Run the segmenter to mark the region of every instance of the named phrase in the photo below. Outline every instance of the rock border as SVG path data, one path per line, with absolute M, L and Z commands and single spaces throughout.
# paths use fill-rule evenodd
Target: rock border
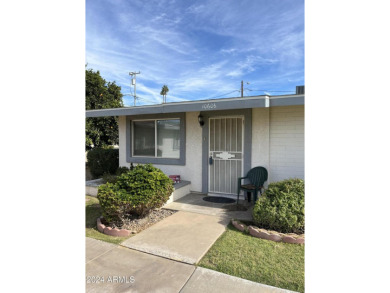
M 281 242 L 293 244 L 305 244 L 305 238 L 304 234 L 299 235 L 292 233 L 287 233 L 285 234 L 270 230 L 267 230 L 250 225 L 251 226 L 246 226 L 246 225 L 237 220 L 232 219 L 231 222 L 234 227 L 240 231 L 248 233 L 252 236 L 263 239 L 277 242 Z
M 101 221 L 101 219 L 104 217 L 99 217 L 97 220 L 97 229 L 102 233 L 110 236 L 119 237 L 127 237 L 131 235 L 136 233 L 137 232 L 125 229 L 112 228 L 104 225 Z

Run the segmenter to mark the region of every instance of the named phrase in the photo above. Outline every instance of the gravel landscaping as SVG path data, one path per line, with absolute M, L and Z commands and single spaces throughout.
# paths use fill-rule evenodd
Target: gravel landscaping
M 99 229 L 97 222 L 100 222 L 100 216 L 102 215 L 102 211 L 97 198 L 96 197 L 86 196 L 86 236 L 100 240 L 116 244 L 119 244 L 132 235 L 142 231 L 176 212 L 176 211 L 165 209 L 158 209 L 150 213 L 146 218 L 140 219 L 127 220 L 123 230 L 118 226 L 110 225 L 104 222 L 103 229 Z M 104 227 L 108 230 L 112 230 L 107 233 L 104 232 Z M 112 235 L 114 234 L 129 234 L 127 235 Z M 125 231 L 128 231 L 128 233 L 121 233 Z M 118 233 L 118 231 L 122 231 Z
M 149 213 L 146 217 L 139 219 L 126 218 L 123 222 L 124 223 L 116 223 L 108 224 L 103 219 L 102 223 L 109 227 L 113 228 L 124 229 L 132 231 L 132 233 L 137 233 L 151 226 L 165 218 L 177 212 L 177 211 L 165 209 L 160 208 L 162 209 L 156 209 Z

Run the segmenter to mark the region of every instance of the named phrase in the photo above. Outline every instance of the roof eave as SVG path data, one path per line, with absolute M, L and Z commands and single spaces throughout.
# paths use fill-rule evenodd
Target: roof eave
M 260 96 L 240 98 L 217 99 L 213 100 L 188 101 L 163 104 L 131 107 L 93 110 L 86 110 L 86 117 L 122 116 L 126 116 L 148 114 L 186 112 L 220 110 L 269 107 L 278 106 L 304 105 L 304 95 L 286 95 L 284 96 Z

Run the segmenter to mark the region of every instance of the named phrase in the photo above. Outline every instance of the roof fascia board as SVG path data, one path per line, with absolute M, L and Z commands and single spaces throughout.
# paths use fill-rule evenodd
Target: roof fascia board
M 293 95 L 291 96 L 284 96 L 274 97 L 262 96 L 239 98 L 212 100 L 181 102 L 157 105 L 153 105 L 134 107 L 120 108 L 108 109 L 90 110 L 86 111 L 86 117 L 120 116 L 140 115 L 145 114 L 170 113 L 184 112 L 203 111 L 212 111 L 236 109 L 255 108 L 278 106 L 297 105 L 303 105 L 304 101 L 304 95 Z
M 304 95 L 298 95 L 300 96 L 295 96 L 287 98 L 270 98 L 270 107 L 277 106 L 287 106 L 300 105 L 304 105 Z

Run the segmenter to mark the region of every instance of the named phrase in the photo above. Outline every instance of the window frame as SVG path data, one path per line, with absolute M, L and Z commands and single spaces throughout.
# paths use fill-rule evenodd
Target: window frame
M 148 163 L 166 165 L 185 165 L 186 159 L 186 117 L 186 113 L 160 113 L 156 114 L 146 115 L 142 115 L 126 116 L 126 159 L 127 163 L 140 163 L 144 164 Z M 133 156 L 134 148 L 134 127 L 133 122 L 142 121 L 153 121 L 154 119 L 156 128 L 157 120 L 180 120 L 180 158 L 164 158 L 156 156 L 157 144 L 157 130 L 155 127 L 155 156 Z
M 158 139 L 158 132 L 157 121 L 172 120 L 179 120 L 179 125 L 180 123 L 180 119 L 179 117 L 171 118 L 173 117 L 169 118 L 165 118 L 147 119 L 135 119 L 131 120 L 131 141 L 132 145 L 131 152 L 132 150 L 131 156 L 134 158 L 151 158 L 172 159 L 180 159 L 180 150 L 179 153 L 179 158 L 167 157 L 159 157 L 157 156 L 158 150 L 158 142 L 157 137 Z M 134 155 L 134 151 L 135 149 L 134 145 L 135 141 L 134 136 L 135 132 L 134 131 L 134 122 L 141 122 L 144 121 L 154 121 L 154 138 L 155 142 L 154 151 L 154 156 L 146 156 Z

